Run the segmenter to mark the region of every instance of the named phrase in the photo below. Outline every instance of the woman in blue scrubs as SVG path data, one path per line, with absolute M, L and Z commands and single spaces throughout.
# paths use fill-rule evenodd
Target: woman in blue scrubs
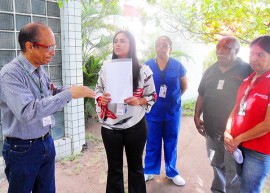
M 181 96 L 187 89 L 186 69 L 180 62 L 173 58 L 170 58 L 170 54 L 172 50 L 172 42 L 170 38 L 166 36 L 160 36 L 157 40 L 155 45 L 156 53 L 156 58 L 151 59 L 146 62 L 153 72 L 153 75 L 155 86 L 158 96 L 157 100 L 150 112 L 146 114 L 148 126 L 148 135 L 146 149 L 145 166 L 144 170 L 145 176 L 145 181 L 153 179 L 153 175 L 159 175 L 161 166 L 162 144 L 162 139 L 164 143 L 165 168 L 166 170 L 166 176 L 170 179 L 177 185 L 181 186 L 185 185 L 185 180 L 180 175 L 176 167 L 177 157 L 177 145 L 180 127 L 181 109 Z

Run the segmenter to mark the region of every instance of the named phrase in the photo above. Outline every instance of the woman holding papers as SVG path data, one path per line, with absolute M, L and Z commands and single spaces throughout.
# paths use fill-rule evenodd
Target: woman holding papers
M 157 56 L 154 58 L 147 61 L 146 64 L 150 67 L 154 74 L 153 75 L 156 88 L 158 94 L 158 98 L 150 113 L 146 115 L 148 126 L 149 128 L 146 149 L 145 166 L 144 170 L 145 174 L 145 181 L 153 179 L 153 175 L 159 175 L 160 173 L 161 163 L 162 139 L 164 143 L 164 151 L 166 175 L 170 179 L 177 185 L 185 185 L 185 180 L 180 175 L 176 167 L 177 159 L 177 145 L 180 127 L 181 113 L 181 95 L 186 91 L 187 87 L 186 69 L 180 62 L 175 59 L 170 57 L 170 54 L 172 50 L 172 42 L 170 38 L 166 36 L 160 36 L 156 41 L 155 47 Z
M 97 112 L 102 125 L 101 132 L 107 156 L 108 166 L 108 172 L 106 193 L 124 193 L 123 160 L 123 150 L 125 149 L 128 166 L 128 193 L 146 193 L 146 188 L 144 179 L 144 175 L 142 163 L 142 157 L 147 135 L 147 126 L 145 118 L 145 112 L 149 112 L 156 99 L 156 95 L 155 88 L 152 76 L 152 72 L 149 67 L 139 64 L 136 54 L 136 47 L 135 40 L 131 33 L 127 31 L 119 31 L 115 36 L 113 40 L 113 54 L 112 59 L 118 59 L 120 63 L 122 59 L 132 58 L 133 91 L 133 96 L 128 97 L 121 103 L 112 103 L 109 101 L 113 100 L 107 91 L 106 80 L 108 73 L 106 75 L 106 65 L 102 66 L 96 86 L 97 102 Z M 126 88 L 121 88 L 121 81 L 119 84 L 119 90 L 120 94 Z M 117 62 L 113 62 L 113 63 L 117 69 Z M 117 79 L 117 74 L 114 75 Z
M 224 141 L 227 149 L 231 154 L 238 147 L 242 152 L 244 160 L 242 164 L 237 164 L 238 174 L 240 175 L 241 183 L 241 193 L 260 193 L 264 182 L 270 170 L 270 36 L 261 36 L 250 43 L 250 58 L 249 56 L 250 65 L 254 71 L 250 76 L 243 81 L 239 88 L 236 104 L 229 118 L 224 136 Z

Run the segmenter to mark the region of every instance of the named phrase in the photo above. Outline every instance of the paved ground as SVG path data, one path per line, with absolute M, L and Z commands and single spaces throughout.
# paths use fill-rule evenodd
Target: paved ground
M 162 162 L 163 168 L 160 176 L 155 176 L 153 180 L 147 182 L 147 193 L 209 193 L 213 174 L 206 155 L 205 144 L 205 140 L 197 133 L 192 117 L 183 117 L 182 122 L 181 131 L 179 140 L 178 157 L 178 167 L 182 175 L 186 181 L 186 185 L 182 187 L 175 186 L 171 181 L 166 178 L 164 170 L 164 161 Z M 90 144 L 88 149 L 78 156 L 74 157 L 71 156 L 61 161 L 56 163 L 56 179 L 57 193 L 105 193 L 107 169 L 106 156 L 100 135 L 100 128 L 99 124 L 93 124 L 88 127 L 87 131 L 87 143 Z M 7 181 L 0 182 L 0 193 L 4 193 L 7 192 Z M 125 178 L 125 187 L 127 187 L 127 166 L 125 162 L 124 166 Z M 265 189 L 263 193 L 270 193 Z M 270 184 L 268 180 L 266 184 Z

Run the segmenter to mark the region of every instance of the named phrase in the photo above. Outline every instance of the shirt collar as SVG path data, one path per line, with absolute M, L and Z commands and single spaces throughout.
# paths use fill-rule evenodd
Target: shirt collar
M 30 73 L 32 74 L 36 69 L 25 57 L 22 53 L 20 53 L 17 58 L 19 61 L 21 66 L 22 64 L 26 70 Z
M 43 71 L 45 71 L 43 67 L 41 66 L 37 68 L 28 61 L 22 53 L 20 53 L 17 58 L 20 62 L 21 66 L 22 64 L 26 70 L 31 74 L 35 72 L 36 69 L 40 75 L 46 72 Z

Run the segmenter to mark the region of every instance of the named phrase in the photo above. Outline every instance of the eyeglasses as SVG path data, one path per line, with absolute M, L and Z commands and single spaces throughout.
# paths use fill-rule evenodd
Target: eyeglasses
M 156 48 L 167 49 L 171 47 L 167 44 L 156 44 L 155 46 Z
M 42 44 L 40 44 L 36 42 L 32 42 L 33 44 L 34 45 L 42 47 L 47 49 L 49 53 L 50 52 L 51 52 L 55 50 L 56 46 L 56 45 L 51 46 L 47 46 Z

